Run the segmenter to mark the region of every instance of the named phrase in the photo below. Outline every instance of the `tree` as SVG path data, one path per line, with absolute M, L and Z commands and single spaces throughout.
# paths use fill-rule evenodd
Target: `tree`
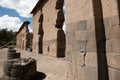
M 13 30 L 8 31 L 8 29 L 3 29 L 1 30 L 0 31 L 0 46 L 7 46 L 14 45 L 16 42 L 16 32 L 11 31 Z

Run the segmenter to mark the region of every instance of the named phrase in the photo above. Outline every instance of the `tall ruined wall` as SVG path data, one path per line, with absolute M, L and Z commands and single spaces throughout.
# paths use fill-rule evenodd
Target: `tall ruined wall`
M 107 61 L 108 61 L 107 63 L 109 67 L 108 66 L 108 71 L 109 75 L 107 76 L 109 76 L 109 80 L 119 80 L 120 78 L 120 72 L 119 68 L 120 70 L 120 65 L 118 63 L 120 60 L 120 0 L 108 0 L 110 1 L 105 0 L 101 0 L 103 12 L 104 25 L 105 29 L 106 39 L 106 51 Z
M 49 1 L 48 1 L 42 9 L 43 11 L 43 18 L 44 16 L 43 21 L 43 28 L 44 32 L 43 41 L 43 52 L 46 54 L 53 56 L 57 56 L 59 41 L 58 41 L 60 37 L 61 39 L 65 39 L 63 38 L 64 34 L 64 33 L 62 29 L 63 24 L 64 20 L 64 15 L 62 9 L 64 1 L 62 0 L 51 0 Z M 62 19 L 59 19 L 59 15 L 61 18 Z M 62 53 L 62 49 L 61 51 L 60 55 Z M 61 36 L 59 37 L 59 33 Z M 61 35 L 62 33 L 63 35 Z M 58 20 L 60 21 L 57 21 Z
M 24 22 L 22 26 L 20 28 L 16 37 L 17 44 L 16 42 L 17 48 L 19 48 L 25 50 L 27 50 L 28 46 L 29 48 L 28 41 L 28 32 L 29 34 L 28 26 L 29 22 Z
M 68 62 L 70 66 L 70 73 L 67 73 L 71 76 L 69 76 L 70 80 L 118 80 L 120 79 L 118 75 L 120 74 L 120 72 L 118 69 L 120 68 L 119 64 L 117 64 L 119 61 L 120 46 L 119 43 L 120 39 L 119 35 L 120 31 L 119 20 L 119 14 L 120 9 L 119 5 L 118 5 L 120 1 L 114 0 L 76 0 L 78 1 L 72 0 L 65 0 L 66 16 L 66 49 L 66 59 Z
M 44 54 L 56 56 L 57 49 L 56 51 L 57 47 L 56 49 L 57 43 L 57 28 L 55 28 L 56 21 L 57 17 L 57 11 L 55 9 L 56 1 L 58 0 L 51 0 L 49 1 L 45 4 L 45 5 L 42 10 L 43 10 L 43 14 L 44 18 L 43 24 L 44 28 L 43 26 L 44 33 L 43 42 L 43 50 Z
M 38 50 L 39 46 L 38 48 L 39 44 L 38 45 L 39 40 L 39 20 L 40 12 L 39 11 L 37 12 L 33 15 L 32 23 L 33 25 L 33 39 L 32 48 L 33 52 L 39 53 L 39 48 Z
M 33 51 L 38 53 L 42 53 L 46 55 L 57 56 L 62 56 L 64 55 L 60 55 L 64 53 L 65 55 L 65 46 L 62 45 L 65 45 L 65 35 L 62 29 L 62 27 L 64 22 L 64 18 L 63 9 L 62 11 L 64 0 L 43 0 L 45 1 L 40 1 L 36 4 L 39 6 L 37 6 L 33 9 L 34 11 L 36 7 L 36 13 L 35 11 L 31 12 L 33 13 Z M 62 51 L 59 53 L 57 52 Z

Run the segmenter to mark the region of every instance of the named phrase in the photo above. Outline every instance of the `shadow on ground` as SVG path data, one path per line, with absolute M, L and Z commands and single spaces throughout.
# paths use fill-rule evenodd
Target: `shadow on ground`
M 46 78 L 46 74 L 42 72 L 37 72 L 36 77 L 33 79 L 31 80 L 42 80 Z
M 33 79 L 29 79 L 30 80 L 42 80 L 46 78 L 46 74 L 45 74 L 42 72 L 37 72 L 35 77 Z M 0 80 L 3 80 L 3 78 L 0 78 Z M 28 80 L 28 79 L 27 79 L 27 80 Z

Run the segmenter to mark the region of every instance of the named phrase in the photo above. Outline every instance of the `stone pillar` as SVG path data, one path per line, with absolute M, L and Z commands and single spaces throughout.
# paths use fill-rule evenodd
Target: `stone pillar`
M 28 80 L 33 79 L 36 75 L 36 68 L 37 70 L 36 65 L 36 60 L 31 58 L 25 59 L 27 58 L 19 59 L 21 58 L 17 59 L 14 59 L 5 61 L 3 65 L 4 69 L 3 70 L 3 80 Z
M 7 59 L 9 60 L 17 58 L 20 58 L 20 53 L 17 53 L 16 50 L 12 49 L 9 49 L 7 55 Z

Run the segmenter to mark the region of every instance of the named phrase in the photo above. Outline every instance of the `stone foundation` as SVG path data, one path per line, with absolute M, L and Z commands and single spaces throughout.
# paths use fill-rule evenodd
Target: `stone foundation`
M 9 60 L 17 58 L 20 58 L 20 53 L 17 53 L 16 50 L 12 49 L 9 49 L 7 55 L 7 59 Z
M 35 60 L 31 58 L 26 59 L 28 58 L 22 58 L 24 59 L 18 58 L 20 59 L 14 59 L 5 61 L 3 67 L 4 67 L 3 72 L 4 73 L 3 76 L 3 80 L 29 80 L 35 77 L 36 73 L 36 60 Z

